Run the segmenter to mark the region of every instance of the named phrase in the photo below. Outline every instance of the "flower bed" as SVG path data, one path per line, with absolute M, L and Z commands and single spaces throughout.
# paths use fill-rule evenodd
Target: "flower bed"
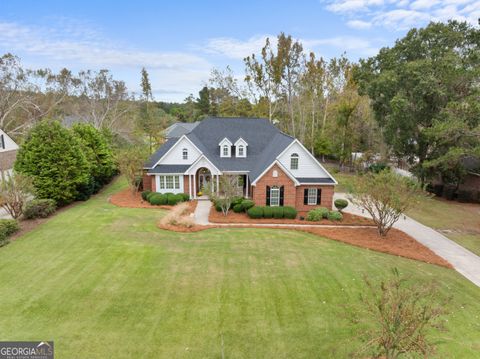
M 140 192 L 133 193 L 129 188 L 127 188 L 112 195 L 109 200 L 111 203 L 119 207 L 134 208 L 142 208 L 165 209 L 169 210 L 173 207 L 169 205 L 152 205 L 147 201 L 142 199 Z M 188 202 L 191 207 L 191 212 L 195 211 L 197 201 L 190 201 Z
M 347 213 L 344 213 L 342 221 L 331 221 L 326 219 L 316 222 L 310 222 L 305 220 L 295 219 L 284 219 L 265 218 L 255 219 L 249 218 L 245 212 L 237 213 L 230 211 L 226 217 L 220 212 L 216 211 L 212 205 L 209 216 L 209 222 L 214 223 L 235 223 L 258 224 L 288 224 L 311 225 L 352 225 L 369 226 L 373 225 L 373 221 L 367 218 Z

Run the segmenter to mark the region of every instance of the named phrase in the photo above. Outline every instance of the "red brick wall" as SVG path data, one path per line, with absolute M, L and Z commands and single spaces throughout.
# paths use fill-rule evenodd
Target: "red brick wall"
M 151 178 L 151 188 L 152 188 L 151 190 L 152 192 L 156 192 L 156 176 L 150 176 Z
M 184 177 L 184 193 L 189 194 L 189 176 L 187 175 L 182 176 Z
M 154 178 L 153 176 L 150 176 L 145 173 L 144 172 L 143 179 L 143 189 L 144 191 L 148 190 L 152 191 L 152 185 Z
M 295 207 L 296 199 L 296 191 L 294 182 L 275 164 L 273 167 L 258 180 L 252 194 L 252 198 L 256 205 L 262 206 L 266 206 L 266 186 L 279 186 L 277 187 L 284 186 L 284 206 L 290 206 Z M 279 177 L 273 177 L 273 171 L 277 171 Z
M 256 205 L 262 206 L 266 206 L 266 186 L 284 186 L 284 206 L 291 206 L 296 208 L 300 212 L 305 212 L 320 206 L 326 207 L 332 209 L 334 189 L 334 186 L 308 185 L 303 185 L 296 187 L 293 181 L 276 165 L 275 165 L 257 181 L 256 186 L 252 187 L 252 198 Z M 304 205 L 304 189 L 313 187 L 322 189 L 321 200 L 321 204 L 316 206 Z M 273 177 L 273 171 L 277 171 L 279 177 Z
M 300 212 L 305 212 L 317 207 L 321 206 L 330 209 L 332 209 L 333 202 L 334 186 L 309 185 L 302 185 L 297 187 L 296 188 L 296 204 L 295 208 Z M 304 205 L 304 188 L 317 188 L 321 189 L 321 204 L 315 206 L 311 205 Z

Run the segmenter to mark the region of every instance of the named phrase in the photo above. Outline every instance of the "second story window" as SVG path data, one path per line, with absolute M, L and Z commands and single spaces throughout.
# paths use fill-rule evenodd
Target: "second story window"
M 225 157 L 229 157 L 229 147 L 228 145 L 224 145 L 223 148 L 223 156 Z
M 184 148 L 182 151 L 182 156 L 183 160 L 188 160 L 188 149 Z
M 297 153 L 293 153 L 291 156 L 290 169 L 295 170 L 297 170 L 299 165 L 299 157 Z
M 244 147 L 245 146 L 242 145 L 238 146 L 238 157 L 243 157 L 245 156 L 244 151 Z

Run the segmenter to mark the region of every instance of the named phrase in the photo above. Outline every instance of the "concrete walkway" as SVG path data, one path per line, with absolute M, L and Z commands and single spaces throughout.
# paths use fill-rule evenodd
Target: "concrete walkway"
M 194 213 L 194 219 L 196 224 L 203 225 L 208 225 L 209 223 L 209 219 L 208 221 L 211 205 L 211 201 L 207 198 L 199 198 L 198 201 L 197 206 Z
M 416 240 L 430 249 L 435 253 L 449 262 L 453 265 L 454 269 L 479 287 L 480 285 L 480 257 L 471 252 L 443 235 L 435 230 L 416 221 L 408 216 L 404 216 L 398 222 L 394 224 L 394 227 L 408 234 Z M 349 203 L 348 207 L 343 211 L 370 218 L 372 217 L 366 212 L 363 212 L 362 209 Z M 347 199 L 346 193 L 335 193 L 334 199 L 341 198 Z
M 0 219 L 11 219 L 11 216 L 2 208 L 0 208 Z

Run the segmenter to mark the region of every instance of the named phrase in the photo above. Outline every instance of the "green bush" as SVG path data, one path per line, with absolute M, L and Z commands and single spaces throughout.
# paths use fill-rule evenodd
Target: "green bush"
M 272 207 L 273 209 L 273 218 L 277 219 L 281 219 L 284 218 L 284 208 L 282 207 Z
M 309 211 L 307 214 L 306 220 L 309 221 L 319 221 L 322 219 L 327 218 L 329 211 L 327 208 L 323 207 L 319 207 Z
M 153 193 L 148 196 L 148 200 L 150 204 L 155 205 L 166 205 L 167 203 L 167 196 L 163 194 L 157 193 Z
M 242 204 L 243 203 L 239 203 L 234 206 L 233 207 L 233 211 L 236 213 L 240 213 L 244 211 Z
M 243 207 L 243 211 L 246 211 L 251 208 L 256 204 L 251 200 L 244 199 L 241 203 L 242 207 Z
M 273 218 L 273 207 L 265 206 L 263 209 L 263 217 L 266 218 Z
M 218 212 L 222 212 L 222 208 L 220 203 L 219 202 L 215 202 L 214 207 L 215 205 L 215 210 Z
M 287 206 L 283 207 L 283 212 L 284 218 L 291 219 L 295 219 L 297 215 L 297 211 L 295 208 Z
M 341 212 L 337 211 L 330 211 L 327 216 L 328 220 L 335 221 L 339 221 L 343 219 L 343 216 Z
M 183 193 L 178 194 L 181 196 L 182 200 L 182 201 L 186 202 L 184 201 L 189 201 L 190 199 L 190 198 L 189 194 Z
M 231 202 L 230 209 L 233 209 L 234 206 L 238 204 L 241 204 L 244 199 L 243 197 L 237 196 L 238 197 L 233 197 Z
M 24 216 L 26 219 L 45 218 L 49 216 L 55 212 L 56 208 L 56 204 L 54 200 L 50 199 L 37 199 L 29 201 L 26 205 L 24 212 Z
M 344 199 L 336 199 L 334 202 L 335 207 L 341 212 L 344 209 L 348 206 L 348 201 Z
M 4 219 L 0 219 L 0 247 L 5 245 L 9 242 L 8 237 L 20 229 L 19 228 L 17 221 L 15 220 Z
M 183 201 L 183 197 L 180 195 L 171 193 L 167 193 L 169 194 L 166 194 L 167 198 L 167 204 L 173 206 Z
M 146 201 L 148 200 L 148 194 L 149 196 L 152 192 L 148 190 L 144 191 L 141 194 L 142 199 Z
M 259 206 L 255 206 L 248 209 L 247 213 L 250 218 L 254 219 L 258 219 L 263 217 L 264 208 Z M 269 207 L 264 207 L 267 208 Z

